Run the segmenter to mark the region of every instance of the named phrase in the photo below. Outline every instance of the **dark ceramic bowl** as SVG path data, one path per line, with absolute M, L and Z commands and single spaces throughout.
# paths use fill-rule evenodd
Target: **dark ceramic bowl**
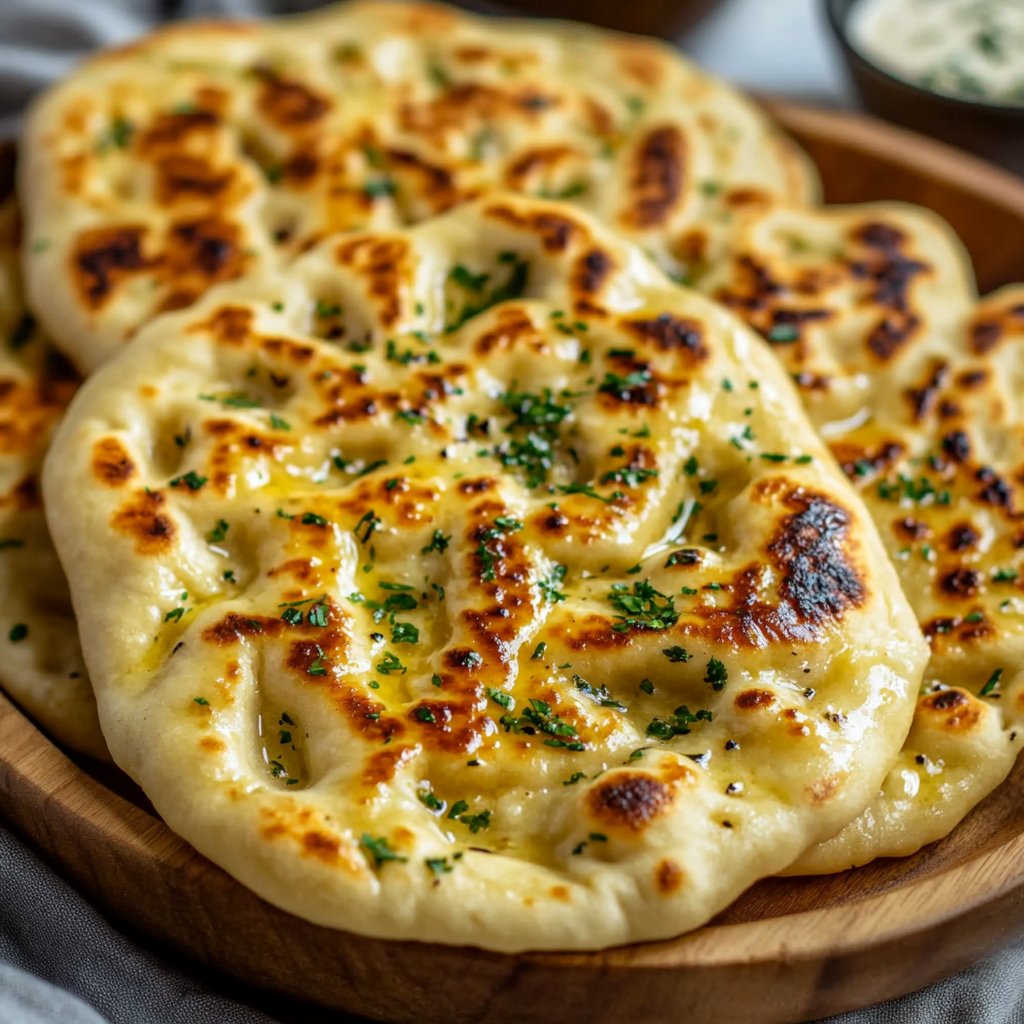
M 1020 172 L 1024 171 L 1024 106 L 1007 106 L 959 98 L 934 92 L 897 77 L 874 64 L 850 42 L 848 29 L 854 7 L 861 0 L 824 0 L 828 20 L 837 39 L 851 78 L 865 107 L 883 118 L 910 127 L 977 153 Z
M 507 5 L 528 15 L 574 19 L 622 31 L 670 38 L 674 38 L 718 4 L 721 0 L 506 0 Z

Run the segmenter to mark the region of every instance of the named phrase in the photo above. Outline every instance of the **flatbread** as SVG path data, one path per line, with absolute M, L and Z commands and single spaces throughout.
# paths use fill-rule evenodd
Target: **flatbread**
M 716 294 L 763 332 L 796 381 L 812 418 L 872 512 L 932 651 L 910 736 L 874 803 L 834 839 L 799 859 L 793 871 L 833 872 L 883 856 L 904 856 L 945 835 L 1010 772 L 1021 745 L 1024 683 L 1024 511 L 1020 480 L 1024 465 L 1021 343 L 1024 339 L 1024 289 L 1016 286 L 977 302 L 968 259 L 948 225 L 925 211 L 892 203 L 815 211 L 778 209 L 750 224 Z
M 54 738 L 79 751 L 101 757 L 105 749 L 90 688 L 84 668 L 66 582 L 49 537 L 41 505 L 38 477 L 49 437 L 79 381 L 73 372 L 46 342 L 23 304 L 18 267 L 19 223 L 12 191 L 13 147 L 0 145 L 0 686 Z
M 187 306 L 215 283 L 274 270 L 333 231 L 389 227 L 422 220 L 496 187 L 570 201 L 593 212 L 653 253 L 668 271 L 695 281 L 718 258 L 745 214 L 772 199 L 810 201 L 817 193 L 811 165 L 747 99 L 700 72 L 662 44 L 570 23 L 485 19 L 433 4 L 351 3 L 299 18 L 263 23 L 196 23 L 164 29 L 129 46 L 94 57 L 44 96 L 28 118 L 21 185 L 27 220 L 26 273 L 31 304 L 64 352 L 86 373 L 94 369 L 157 312 Z
M 791 386 L 757 336 L 707 300 L 672 285 L 638 250 L 564 205 L 507 196 L 469 204 L 412 230 L 343 236 L 323 243 L 282 274 L 222 287 L 188 310 L 158 319 L 85 385 L 54 441 L 43 482 L 52 529 L 69 577 L 105 731 L 115 760 L 140 784 L 171 828 L 266 899 L 312 921 L 373 935 L 494 948 L 592 948 L 670 936 L 702 924 L 756 879 L 782 869 L 811 843 L 834 833 L 872 798 L 905 737 L 926 649 L 867 514 L 804 417 Z

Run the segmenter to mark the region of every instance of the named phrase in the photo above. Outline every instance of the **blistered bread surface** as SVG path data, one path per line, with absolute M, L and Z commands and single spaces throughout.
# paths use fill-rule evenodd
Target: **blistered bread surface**
M 808 845 L 836 833 L 871 800 L 904 741 L 926 654 L 923 642 L 865 509 L 814 433 L 765 344 L 728 313 L 668 281 L 641 252 L 566 206 L 507 195 L 467 204 L 425 226 L 328 238 L 282 274 L 224 287 L 154 323 L 82 389 L 46 463 L 45 490 L 54 534 L 70 580 L 108 743 L 172 828 L 264 897 L 311 920 L 368 934 L 498 948 L 590 948 L 673 935 L 703 923 L 758 878 L 784 868 Z

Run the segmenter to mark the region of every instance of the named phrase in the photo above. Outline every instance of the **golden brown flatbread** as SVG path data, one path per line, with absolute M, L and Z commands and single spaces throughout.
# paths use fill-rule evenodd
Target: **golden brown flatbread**
M 506 195 L 467 205 L 417 228 L 331 238 L 280 274 L 214 290 L 192 309 L 157 320 L 84 386 L 56 439 L 44 475 L 49 517 L 70 581 L 108 743 L 172 828 L 266 899 L 314 921 L 367 934 L 498 948 L 593 948 L 672 935 L 703 923 L 757 878 L 785 868 L 806 846 L 835 833 L 876 793 L 905 736 L 926 650 L 868 515 L 800 411 L 793 389 L 757 336 L 697 294 L 675 287 L 637 250 L 570 207 Z
M 85 372 L 95 369 L 154 314 L 189 305 L 216 283 L 276 270 L 330 232 L 413 224 L 496 188 L 567 201 L 587 209 L 645 248 L 678 277 L 695 280 L 717 259 L 746 213 L 773 199 L 811 200 L 816 192 L 810 165 L 747 99 L 700 72 L 665 45 L 569 23 L 485 19 L 436 5 L 368 2 L 342 5 L 300 18 L 263 23 L 194 23 L 165 29 L 129 46 L 99 54 L 46 94 L 33 110 L 25 130 L 22 187 L 28 226 L 26 269 L 31 302 L 57 343 Z
M 780 208 L 750 223 L 731 262 L 720 267 L 716 295 L 763 333 L 796 382 L 811 417 L 872 512 L 932 651 L 910 736 L 875 802 L 834 839 L 799 859 L 793 871 L 835 871 L 883 856 L 904 856 L 947 833 L 1007 775 L 1021 746 L 1024 674 L 1024 508 L 1020 491 L 1024 461 L 1020 344 L 1024 339 L 1024 288 L 1009 288 L 977 303 L 969 262 L 948 225 L 923 210 L 892 203 L 812 211 Z
M 105 749 L 96 714 L 95 704 L 84 668 L 66 582 L 49 536 L 41 504 L 39 473 L 51 433 L 76 388 L 78 377 L 43 337 L 35 321 L 25 308 L 18 268 L 19 223 L 13 188 L 14 147 L 0 145 L 0 686 L 53 737 L 81 752 L 102 756 Z

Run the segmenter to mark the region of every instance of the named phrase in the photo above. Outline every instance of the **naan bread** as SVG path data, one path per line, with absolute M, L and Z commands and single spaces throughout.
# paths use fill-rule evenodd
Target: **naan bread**
M 792 871 L 837 871 L 882 856 L 904 856 L 945 835 L 1009 773 L 1024 738 L 1024 495 L 1020 489 L 1024 465 L 1024 288 L 1010 288 L 978 303 L 967 258 L 947 225 L 925 211 L 890 203 L 817 211 L 778 209 L 748 226 L 732 264 L 723 268 L 718 296 L 764 333 L 796 380 L 812 418 L 872 512 L 931 647 L 931 658 L 908 741 L 873 804 L 837 837 L 800 858 Z
M 51 735 L 76 750 L 102 757 L 104 749 L 94 701 L 85 672 L 65 578 L 51 543 L 41 505 L 38 476 L 50 435 L 77 385 L 77 377 L 46 343 L 24 305 L 18 269 L 19 218 L 12 190 L 13 148 L 0 146 L 0 686 Z
M 367 934 L 495 948 L 592 948 L 669 936 L 700 925 L 759 877 L 779 870 L 855 816 L 877 790 L 907 731 L 926 650 L 866 512 L 800 411 L 792 388 L 760 339 L 704 298 L 674 286 L 638 251 L 566 206 L 507 196 L 463 206 L 425 226 L 328 239 L 282 274 L 216 289 L 191 309 L 159 319 L 84 386 L 50 451 L 44 486 L 54 536 L 69 577 L 104 727 L 114 758 L 141 785 L 169 826 L 263 897 L 310 920 Z
M 650 250 L 667 270 L 693 280 L 716 261 L 744 216 L 771 199 L 811 200 L 816 190 L 809 164 L 748 100 L 700 72 L 662 44 L 569 23 L 484 19 L 432 4 L 354 3 L 300 18 L 261 24 L 217 23 L 174 27 L 93 59 L 43 97 L 28 120 L 21 184 L 28 224 L 27 279 L 31 303 L 58 344 L 84 372 L 93 370 L 156 313 L 189 305 L 215 283 L 279 268 L 330 232 L 416 223 L 477 195 L 501 188 L 578 203 Z

